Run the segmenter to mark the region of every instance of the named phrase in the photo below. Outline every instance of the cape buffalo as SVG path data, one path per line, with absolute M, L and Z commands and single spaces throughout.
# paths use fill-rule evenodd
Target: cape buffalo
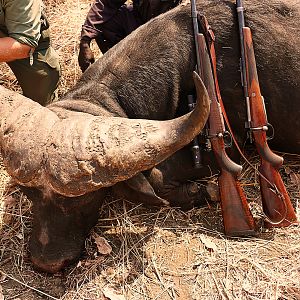
M 39 268 L 48 272 L 56 272 L 80 255 L 86 235 L 98 218 L 97 210 L 108 189 L 112 186 L 117 192 L 140 201 L 161 205 L 170 203 L 176 205 L 182 200 L 187 207 L 204 195 L 191 180 L 214 173 L 213 158 L 210 153 L 203 153 L 204 167 L 199 170 L 193 168 L 191 155 L 187 147 L 166 158 L 193 139 L 202 127 L 207 117 L 207 96 L 199 79 L 195 77 L 199 101 L 198 108 L 191 114 L 184 115 L 187 110 L 186 97 L 194 90 L 193 72 L 195 65 L 195 57 L 190 4 L 180 6 L 152 20 L 139 28 L 110 50 L 86 71 L 76 85 L 56 103 L 44 108 L 20 95 L 1 89 L 1 140 L 1 149 L 6 168 L 15 181 L 20 184 L 33 202 L 34 223 L 30 243 L 31 260 Z M 245 1 L 247 22 L 253 31 L 261 88 L 265 97 L 269 120 L 277 131 L 271 146 L 275 149 L 300 154 L 299 86 L 300 82 L 300 39 L 298 31 L 300 27 L 300 2 L 289 0 L 280 1 L 276 0 L 266 1 Z M 241 141 L 244 137 L 245 108 L 239 70 L 239 42 L 235 6 L 233 1 L 202 0 L 197 2 L 198 9 L 206 15 L 215 32 L 219 82 L 228 115 L 237 138 Z

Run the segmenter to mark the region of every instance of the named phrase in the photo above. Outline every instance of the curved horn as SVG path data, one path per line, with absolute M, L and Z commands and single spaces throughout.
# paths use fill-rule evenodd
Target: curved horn
M 206 90 L 199 76 L 194 72 L 194 77 L 197 93 L 197 104 L 194 111 L 176 119 L 165 121 L 157 121 L 121 118 L 117 117 L 101 117 L 79 112 L 66 119 L 59 119 L 55 113 L 31 100 L 1 87 L 0 92 L 0 114 L 1 118 L 0 137 L 0 144 L 5 166 L 8 172 L 20 185 L 31 186 L 46 189 L 51 189 L 57 193 L 70 197 L 78 196 L 105 187 L 111 186 L 116 183 L 130 178 L 139 172 L 150 168 L 162 161 L 188 143 L 201 131 L 208 117 L 210 104 Z

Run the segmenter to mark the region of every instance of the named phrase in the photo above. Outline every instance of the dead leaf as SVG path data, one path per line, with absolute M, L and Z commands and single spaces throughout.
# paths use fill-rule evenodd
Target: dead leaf
M 104 296 L 110 300 L 125 300 L 125 299 L 124 295 L 123 295 L 112 289 L 107 287 L 108 288 L 104 288 L 103 292 Z
M 289 175 L 292 171 L 290 167 L 288 166 L 284 166 L 284 170 L 287 175 Z
M 0 282 L 3 283 L 6 279 L 7 278 L 6 274 L 5 274 L 1 272 L 0 273 Z
M 78 268 L 82 266 L 82 261 L 80 261 L 78 262 L 76 267 Z
M 291 181 L 294 185 L 298 185 L 299 187 L 300 183 L 300 174 L 297 174 L 293 172 L 290 174 Z
M 7 195 L 6 197 L 5 195 L 4 201 L 4 205 L 8 207 L 11 207 L 16 205 L 16 201 L 15 197 L 11 196 L 12 195 Z
M 204 235 L 200 235 L 200 239 L 201 241 L 207 249 L 208 251 L 212 252 L 216 252 L 217 250 L 217 245 L 214 243 L 209 239 L 205 236 Z
M 99 236 L 98 234 L 94 233 L 93 236 L 92 236 L 97 246 L 97 249 L 99 253 L 103 255 L 107 255 L 111 253 L 112 249 L 112 248 L 109 244 L 105 238 Z
M 216 202 L 220 202 L 220 193 L 218 184 L 212 181 L 210 181 L 207 183 L 206 190 L 210 197 L 210 201 Z
M 20 240 L 24 239 L 23 238 L 23 237 L 22 233 L 18 233 L 17 235 L 16 233 L 16 237 Z

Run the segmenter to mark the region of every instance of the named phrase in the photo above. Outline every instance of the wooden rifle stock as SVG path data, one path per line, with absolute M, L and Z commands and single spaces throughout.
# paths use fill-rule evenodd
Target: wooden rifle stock
M 238 178 L 242 171 L 242 167 L 231 160 L 228 156 L 225 149 L 224 137 L 225 129 L 223 117 L 220 105 L 217 98 L 220 94 L 218 90 L 218 86 L 214 77 L 212 64 L 210 55 L 207 48 L 204 35 L 199 33 L 196 35 L 197 41 L 200 65 L 198 65 L 199 74 L 203 81 L 207 89 L 211 102 L 209 121 L 209 136 L 215 157 L 220 169 L 220 174 L 218 178 L 220 193 L 222 211 L 225 234 L 232 236 L 243 236 L 255 234 L 255 225 L 246 198 L 239 182 Z
M 263 97 L 260 90 L 257 71 L 251 30 L 249 27 L 243 27 L 244 59 L 245 57 L 245 73 L 246 85 L 248 90 L 247 94 L 249 98 L 250 122 L 249 126 L 255 145 L 260 157 L 261 163 L 259 167 L 259 171 L 264 177 L 260 176 L 260 187 L 262 200 L 263 210 L 270 222 L 266 221 L 266 226 L 269 227 L 275 226 L 280 227 L 285 227 L 297 221 L 297 218 L 289 196 L 287 192 L 279 171 L 283 163 L 283 158 L 274 153 L 269 147 L 267 141 L 267 136 L 266 132 L 268 128 L 268 124 Z

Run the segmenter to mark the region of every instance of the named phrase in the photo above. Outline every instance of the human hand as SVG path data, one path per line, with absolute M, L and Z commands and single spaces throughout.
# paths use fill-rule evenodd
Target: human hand
M 78 62 L 80 67 L 83 73 L 92 63 L 96 62 L 95 61 L 94 55 L 90 48 L 90 43 L 86 41 L 81 41 L 80 44 L 80 49 L 78 57 Z

